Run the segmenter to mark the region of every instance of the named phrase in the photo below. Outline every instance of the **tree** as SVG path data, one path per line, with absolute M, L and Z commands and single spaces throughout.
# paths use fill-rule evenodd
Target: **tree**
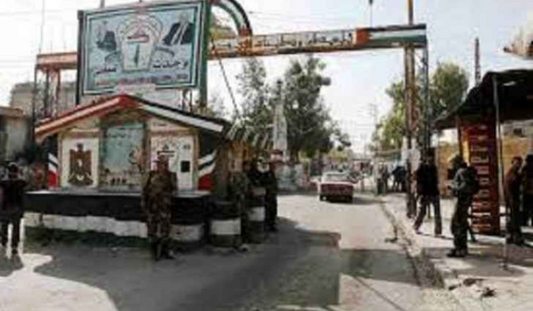
M 275 105 L 282 103 L 287 121 L 289 150 L 292 160 L 298 161 L 301 153 L 309 157 L 315 156 L 318 152 L 327 153 L 334 147 L 336 140 L 343 149 L 351 145 L 349 137 L 341 131 L 337 124 L 333 121 L 321 95 L 322 88 L 331 84 L 331 80 L 322 74 L 325 64 L 319 59 L 313 56 L 309 56 L 303 59 L 292 60 L 283 77 L 274 82 L 272 86 L 268 84 L 266 71 L 262 62 L 252 58 L 247 60 L 243 66 L 242 71 L 237 77 L 239 87 L 238 91 L 243 97 L 240 113 L 243 124 L 257 133 L 272 130 Z
M 322 88 L 331 84 L 331 80 L 322 74 L 326 65 L 320 59 L 311 55 L 301 60 L 293 60 L 286 72 L 284 78 L 283 101 L 286 113 L 288 128 L 288 139 L 290 152 L 292 160 L 298 160 L 300 152 L 304 152 L 307 156 L 312 157 L 319 151 L 326 152 L 332 148 L 332 138 L 338 129 L 332 120 L 328 111 L 325 106 L 323 98 L 320 96 Z
M 464 69 L 453 63 L 439 63 L 436 69 L 430 79 L 429 92 L 429 106 L 422 104 L 425 102 L 424 93 L 424 84 L 423 77 L 419 74 L 415 90 L 416 96 L 416 100 L 420 105 L 420 109 L 416 111 L 418 119 L 422 121 L 426 113 L 429 120 L 433 120 L 443 114 L 451 111 L 457 107 L 465 98 L 468 88 L 468 74 Z M 405 95 L 405 85 L 403 81 L 396 81 L 386 90 L 386 94 L 393 100 L 393 108 L 384 118 L 380 123 L 373 136 L 375 142 L 380 150 L 396 150 L 401 148 L 403 139 L 405 135 L 405 116 L 406 112 Z M 418 122 L 417 127 L 418 139 L 421 139 L 422 129 L 423 122 Z
M 268 130 L 273 120 L 273 111 L 270 102 L 270 88 L 267 82 L 267 74 L 263 63 L 255 58 L 251 58 L 246 60 L 243 66 L 242 71 L 237 77 L 238 85 L 238 92 L 242 95 L 243 100 L 239 114 L 244 125 L 255 130 L 257 132 Z
M 457 65 L 452 63 L 444 63 L 438 64 L 437 68 L 431 79 L 430 96 L 432 109 L 431 118 L 435 118 L 447 112 L 451 111 L 461 104 L 467 93 L 469 85 L 468 73 L 464 69 Z
M 203 113 L 202 114 L 209 117 L 222 118 L 222 119 L 228 116 L 228 114 L 222 96 L 221 97 L 219 93 L 211 93 L 209 99 L 209 103 L 206 108 L 205 106 Z

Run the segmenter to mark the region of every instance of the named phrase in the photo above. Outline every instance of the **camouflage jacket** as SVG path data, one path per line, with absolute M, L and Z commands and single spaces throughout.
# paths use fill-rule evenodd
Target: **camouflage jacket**
M 161 206 L 169 208 L 171 207 L 174 193 L 177 189 L 177 175 L 171 172 L 159 173 L 156 171 L 150 171 L 143 185 L 142 198 L 142 205 L 145 210 L 150 211 L 157 206 Z
M 230 193 L 231 197 L 237 200 L 244 200 L 247 194 L 249 193 L 250 189 L 250 183 L 248 178 L 247 175 L 241 172 L 238 172 L 233 174 L 230 185 Z

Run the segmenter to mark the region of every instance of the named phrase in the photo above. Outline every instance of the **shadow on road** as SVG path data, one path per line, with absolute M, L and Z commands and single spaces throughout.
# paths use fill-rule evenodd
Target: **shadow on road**
M 15 257 L 8 258 L 5 253 L 1 253 L 0 256 L 0 277 L 7 277 L 14 273 L 15 272 L 22 269 L 24 267 L 20 257 L 18 256 L 13 256 Z
M 81 283 L 104 291 L 117 310 L 229 310 L 251 310 L 250 306 L 271 306 L 271 311 L 283 305 L 322 306 L 323 310 L 331 310 L 329 306 L 338 305 L 340 300 L 340 279 L 347 278 L 363 293 L 370 295 L 390 306 L 391 310 L 404 310 L 390 298 L 390 293 L 373 287 L 371 280 L 417 285 L 414 279 L 399 262 L 407 260 L 403 250 L 377 249 L 362 249 L 344 250 L 339 248 L 340 234 L 332 232 L 309 231 L 301 228 L 299 224 L 287 219 L 280 219 L 280 232 L 271 236 L 264 244 L 251 247 L 248 253 L 233 252 L 230 256 L 205 251 L 179 256 L 177 260 L 155 263 L 151 262 L 145 250 L 131 249 L 114 251 L 110 249 L 97 249 L 81 246 L 53 245 L 49 247 L 34 248 L 30 253 L 50 256 L 53 260 L 36 268 L 35 273 L 49 277 Z

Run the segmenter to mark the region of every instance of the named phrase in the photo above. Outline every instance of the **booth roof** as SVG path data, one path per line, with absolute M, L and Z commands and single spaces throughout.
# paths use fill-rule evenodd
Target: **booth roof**
M 151 102 L 144 99 L 128 95 L 115 95 L 108 97 L 100 98 L 87 104 L 81 105 L 66 111 L 55 117 L 44 120 L 37 124 L 36 131 L 36 136 L 43 139 L 73 125 L 78 122 L 91 117 L 104 115 L 126 108 L 135 108 L 145 111 L 150 114 L 154 115 L 189 126 L 216 133 L 222 133 L 224 129 L 230 126 L 228 122 L 222 119 L 207 117 L 184 111 L 171 107 Z
M 500 122 L 511 121 L 520 121 L 533 119 L 533 70 L 511 70 L 500 72 L 490 72 L 485 75 L 481 83 L 470 91 L 467 96 L 465 101 L 452 111 L 438 118 L 435 122 L 435 127 L 440 130 L 454 128 L 456 125 L 456 119 L 466 120 L 484 115 L 486 116 L 490 115 L 495 116 L 495 93 L 497 93 L 500 113 Z M 496 80 L 497 92 L 495 92 L 495 82 Z

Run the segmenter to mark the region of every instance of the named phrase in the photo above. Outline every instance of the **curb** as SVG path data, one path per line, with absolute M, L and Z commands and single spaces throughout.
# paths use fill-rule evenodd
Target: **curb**
M 482 304 L 482 302 L 473 295 L 468 288 L 464 287 L 456 272 L 447 265 L 444 259 L 440 258 L 431 258 L 427 253 L 424 248 L 417 244 L 414 230 L 408 225 L 399 213 L 395 211 L 389 206 L 392 203 L 380 198 L 380 204 L 381 208 L 393 226 L 396 236 L 401 236 L 406 242 L 405 250 L 413 261 L 415 271 L 423 286 L 437 286 L 441 287 L 449 292 L 465 310 L 474 311 L 478 310 L 483 311 L 487 310 Z

